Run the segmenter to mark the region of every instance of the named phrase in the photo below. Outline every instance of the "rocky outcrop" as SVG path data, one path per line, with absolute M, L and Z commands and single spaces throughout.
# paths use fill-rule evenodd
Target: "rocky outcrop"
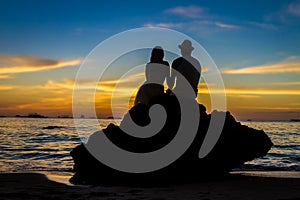
M 88 152 L 83 144 L 76 147 L 70 152 L 74 160 L 74 176 L 69 180 L 73 183 L 78 184 L 116 184 L 120 183 L 149 182 L 165 181 L 168 182 L 215 177 L 228 173 L 232 169 L 238 167 L 244 163 L 253 159 L 265 156 L 273 144 L 263 130 L 256 130 L 241 124 L 235 120 L 233 116 L 227 111 L 224 126 L 220 138 L 210 153 L 204 158 L 200 159 L 198 156 L 201 145 L 206 135 L 212 114 L 219 114 L 221 112 L 215 111 L 211 114 L 206 114 L 206 109 L 203 105 L 199 104 L 200 116 L 199 126 L 197 134 L 193 142 L 186 152 L 177 160 L 165 168 L 153 172 L 145 173 L 126 173 L 115 170 L 101 163 Z M 125 133 L 116 125 L 110 124 L 103 132 L 112 142 L 121 148 L 133 152 L 149 152 L 157 150 L 163 147 L 173 139 L 177 132 L 180 121 L 179 105 L 176 98 L 164 95 L 155 99 L 148 105 L 139 104 L 133 107 L 125 116 L 121 124 L 127 122 L 126 119 L 130 116 L 137 125 L 144 126 L 151 122 L 148 113 L 150 107 L 154 104 L 161 104 L 165 109 L 167 113 L 167 117 L 165 125 L 160 132 L 150 138 L 139 138 L 131 136 Z M 88 142 L 94 138 L 92 134 Z

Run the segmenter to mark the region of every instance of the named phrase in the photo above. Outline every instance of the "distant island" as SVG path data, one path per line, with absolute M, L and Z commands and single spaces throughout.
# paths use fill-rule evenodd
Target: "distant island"
M 67 115 L 60 115 L 62 116 L 57 116 L 57 118 L 74 118 Z
M 30 113 L 27 115 L 22 115 L 18 114 L 12 117 L 21 118 L 49 118 L 66 119 L 122 119 L 122 117 L 115 117 L 111 116 L 107 117 L 98 117 L 100 118 L 92 117 L 86 117 L 83 115 L 81 115 L 77 117 L 75 117 L 67 115 L 50 116 L 46 116 L 35 112 L 36 113 Z M 0 118 L 11 117 L 13 116 L 8 116 L 0 115 Z
M 300 119 L 290 119 L 290 122 L 300 122 Z
M 105 119 L 122 119 L 122 117 L 116 117 L 110 116 Z
M 42 115 L 37 113 L 28 113 L 30 114 L 23 116 L 25 115 L 15 115 L 15 117 L 20 118 L 67 118 L 71 119 L 74 118 L 68 115 L 63 115 L 55 117 L 51 117 Z
M 30 113 L 26 116 L 17 115 L 14 117 L 28 118 L 48 118 L 48 116 L 44 116 L 37 113 Z

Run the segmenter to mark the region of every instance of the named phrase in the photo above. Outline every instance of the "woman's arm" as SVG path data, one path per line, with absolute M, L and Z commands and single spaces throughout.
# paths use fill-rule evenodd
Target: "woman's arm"
M 145 73 L 146 81 L 149 80 L 147 81 L 151 80 L 150 76 L 151 72 L 150 74 L 150 69 L 149 64 L 146 64 L 145 69 Z

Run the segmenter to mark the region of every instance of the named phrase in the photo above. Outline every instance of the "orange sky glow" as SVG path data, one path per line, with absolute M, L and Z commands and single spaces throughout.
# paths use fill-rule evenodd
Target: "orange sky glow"
M 68 115 L 72 117 L 72 94 L 75 81 L 69 78 L 64 78 L 58 81 L 53 78 L 40 84 L 37 83 L 36 72 L 44 73 L 44 77 L 52 70 L 59 70 L 56 68 L 72 67 L 80 63 L 80 59 L 52 62 L 41 59 L 35 59 L 35 65 L 20 65 L 25 60 L 23 56 L 23 61 L 12 61 L 17 62 L 18 66 L 12 65 L 6 68 L 0 72 L 4 77 L 0 78 L 0 90 L 1 94 L 0 105 L 0 115 L 4 115 L 13 116 L 18 114 L 23 115 L 34 112 L 50 116 Z M 284 82 L 272 83 L 272 87 L 243 86 L 239 85 L 233 87 L 231 83 L 225 79 L 225 90 L 227 97 L 227 109 L 236 116 L 239 120 L 254 119 L 283 119 L 298 118 L 300 111 L 300 82 Z M 111 79 L 103 81 L 94 89 L 88 81 L 80 83 L 79 89 L 85 91 L 95 90 L 95 99 L 86 99 L 86 101 L 95 101 L 95 106 L 98 117 L 104 118 L 112 115 L 110 111 L 112 94 L 114 94 L 115 101 L 113 106 L 118 116 L 116 117 L 122 117 L 132 105 L 132 102 L 139 85 L 144 79 L 144 73 L 139 73 L 128 76 L 124 79 L 120 80 Z M 261 70 L 268 70 L 273 66 L 277 69 L 277 73 L 288 73 L 281 70 L 283 63 L 268 65 L 249 67 L 235 70 L 233 69 L 229 70 L 225 68 L 222 71 L 223 76 L 239 76 L 240 73 L 251 73 L 262 74 Z M 198 102 L 204 104 L 207 108 L 208 112 L 211 112 L 210 97 L 211 92 L 217 94 L 222 92 L 222 90 L 209 91 L 205 82 L 201 78 L 201 82 L 199 85 Z M 28 76 L 32 83 L 22 85 L 19 79 L 23 76 Z M 295 62 L 286 64 L 297 72 Z M 281 87 L 277 88 L 280 83 Z

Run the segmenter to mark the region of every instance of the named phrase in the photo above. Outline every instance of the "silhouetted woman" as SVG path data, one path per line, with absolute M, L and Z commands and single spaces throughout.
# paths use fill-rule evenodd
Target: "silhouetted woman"
M 148 104 L 153 97 L 160 95 L 164 93 L 164 87 L 163 85 L 166 78 L 169 77 L 170 73 L 169 63 L 168 62 L 163 60 L 164 56 L 164 51 L 161 46 L 157 46 L 152 49 L 151 55 L 150 62 L 146 64 L 145 70 L 146 80 L 142 86 L 140 87 L 138 92 L 134 103 L 135 105 L 139 103 L 146 104 Z

